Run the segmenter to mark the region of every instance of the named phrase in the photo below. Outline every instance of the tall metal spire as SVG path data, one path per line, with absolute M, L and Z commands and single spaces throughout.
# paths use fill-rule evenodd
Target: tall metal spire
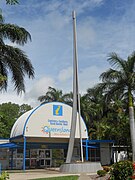
M 77 48 L 77 44 L 76 27 L 76 15 L 75 11 L 72 12 L 73 24 L 73 32 L 74 46 L 74 50 L 73 67 L 73 105 L 72 114 L 71 129 L 69 143 L 67 156 L 66 163 L 71 163 L 71 159 L 72 159 L 74 145 L 75 137 L 76 128 L 77 114 L 77 109 L 79 112 L 79 123 L 80 135 L 81 151 L 81 159 L 83 162 L 83 158 L 82 141 L 81 130 L 80 113 L 80 101 L 78 80 L 78 65 Z

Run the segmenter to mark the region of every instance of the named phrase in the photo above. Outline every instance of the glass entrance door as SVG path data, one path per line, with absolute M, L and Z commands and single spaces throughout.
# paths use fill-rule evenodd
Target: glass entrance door
M 40 167 L 50 167 L 52 164 L 52 150 L 50 149 L 39 149 L 38 152 L 38 162 L 37 166 Z
M 52 151 L 50 149 L 46 149 L 45 152 L 45 166 L 47 167 L 51 167 L 52 163 Z
M 40 149 L 39 152 L 39 163 L 40 167 L 44 167 L 45 165 L 45 150 L 44 149 Z

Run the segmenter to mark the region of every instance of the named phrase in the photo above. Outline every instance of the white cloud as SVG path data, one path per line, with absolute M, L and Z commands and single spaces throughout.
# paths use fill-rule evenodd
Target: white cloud
M 104 71 L 104 67 L 103 67 L 92 66 L 88 67 L 79 72 L 79 89 L 81 93 L 85 93 L 88 88 L 91 88 L 98 83 L 99 83 L 99 78 L 100 74 Z
M 84 68 L 80 70 L 79 71 L 78 75 L 79 79 L 79 92 L 82 94 L 84 94 L 88 88 L 91 88 L 98 83 L 99 83 L 99 78 L 100 74 L 106 70 L 104 66 L 90 66 L 85 68 Z M 70 77 L 71 78 L 68 78 L 59 79 L 59 80 L 56 85 L 57 89 L 62 89 L 64 93 L 65 93 L 69 92 L 73 90 L 72 84 L 73 84 L 72 80 L 74 79 Z M 72 70 L 72 69 L 70 66 L 69 68 L 62 70 L 59 75 L 61 74 L 60 78 L 61 77 L 62 78 L 62 74 L 63 75 L 63 77 L 65 72 L 66 76 L 67 74 L 66 78 L 68 76 L 68 72 Z M 64 72 L 64 73 L 61 73 L 63 72 Z
M 26 93 L 21 95 L 17 95 L 15 91 L 11 91 L 10 89 L 7 93 L 2 93 L 1 95 L 0 104 L 7 102 L 10 102 L 20 104 L 20 105 L 24 103 L 26 104 L 30 104 L 33 108 L 41 103 L 37 100 L 39 96 L 44 95 L 47 91 L 49 86 L 54 87 L 57 89 L 59 89 L 63 90 L 64 93 L 71 91 L 72 91 L 72 78 L 71 80 L 72 72 L 72 67 L 69 67 L 66 69 L 61 70 L 58 76 L 57 83 L 53 78 L 46 76 L 41 78 L 41 79 L 33 81 L 32 85 L 26 85 L 30 88 L 26 88 L 27 92 Z M 92 87 L 97 83 L 99 82 L 99 76 L 104 70 L 104 68 L 102 67 L 91 66 L 81 70 L 80 72 L 79 70 L 79 89 L 80 93 L 85 93 L 87 89 L 87 88 Z
M 92 46 L 96 39 L 96 33 L 94 29 L 93 29 L 91 25 L 90 18 L 86 23 L 86 21 L 78 25 L 78 34 L 77 32 L 78 36 L 78 46 L 79 46 L 84 49 L 84 48 L 87 49 L 91 47 L 89 46 Z
M 67 67 L 69 68 L 64 69 L 59 72 L 58 77 L 59 81 L 64 82 L 62 81 L 66 81 L 71 78 L 72 74 L 72 67 Z
M 37 106 L 41 103 L 37 100 L 39 96 L 44 95 L 47 91 L 49 86 L 54 87 L 54 80 L 50 77 L 46 76 L 44 77 L 43 77 L 37 80 L 32 81 L 32 83 L 26 85 L 26 91 L 25 95 L 23 92 L 21 95 L 17 95 L 16 91 L 14 91 L 10 89 L 6 92 L 1 93 L 0 104 L 10 102 L 18 104 L 28 104 L 32 106 L 33 107 Z M 28 83 L 30 81 L 26 82 Z
M 39 96 L 45 95 L 45 94 L 47 91 L 49 86 L 52 86 L 53 88 L 54 84 L 54 80 L 50 77 L 45 76 L 45 77 L 40 78 L 42 79 L 36 80 L 36 81 L 32 86 L 30 90 L 25 94 L 24 99 L 27 103 L 28 102 L 34 107 L 40 104 L 41 103 L 37 100 Z
M 75 10 L 76 11 L 78 15 L 80 15 L 85 12 L 86 12 L 87 9 L 92 10 L 94 8 L 101 6 L 104 1 L 105 0 L 84 0 L 86 1 L 82 0 L 73 0 L 75 1 L 71 0 L 67 0 L 67 1 L 64 2 L 66 3 L 62 3 L 61 7 L 63 11 L 64 9 L 65 13 L 65 14 L 70 15 L 71 15 L 72 10 Z
M 13 103 L 20 104 L 20 105 L 26 102 L 25 101 L 23 98 L 24 98 L 24 94 L 20 95 L 16 95 L 18 94 L 14 91 L 10 90 L 9 91 L 2 93 L 1 92 L 0 104 L 5 103 L 12 102 Z
M 14 13 L 18 12 L 16 13 L 20 15 L 20 13 L 24 12 L 26 16 L 28 16 L 37 15 L 37 11 L 41 10 L 40 11 L 40 13 L 38 13 L 38 16 L 45 14 L 48 14 L 53 11 L 58 11 L 62 13 L 62 14 L 64 13 L 67 15 L 71 14 L 72 10 L 76 10 L 79 14 L 82 13 L 88 9 L 92 9 L 101 6 L 104 2 L 106 0 L 73 0 L 64 0 L 64 2 L 60 0 L 52 0 L 48 1 L 40 0 L 34 1 L 34 3 L 33 4 L 33 0 L 29 0 L 24 3 L 19 2 L 21 3 L 19 5 L 14 7 L 16 11 L 14 11 L 10 10 L 10 6 L 5 7 L 3 3 L 2 5 L 3 7 L 8 9 L 7 14 L 8 15 L 10 16 L 16 14 Z

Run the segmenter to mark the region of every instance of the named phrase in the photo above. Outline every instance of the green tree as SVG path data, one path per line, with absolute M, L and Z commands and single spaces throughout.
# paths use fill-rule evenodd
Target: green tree
M 90 89 L 87 89 L 86 95 L 85 93 L 81 98 L 81 114 L 85 121 L 88 128 L 89 135 L 91 139 L 95 139 L 97 135 L 97 130 L 95 124 L 95 122 L 100 122 L 105 112 L 105 104 L 103 103 L 104 101 L 104 97 L 101 92 L 97 92 L 96 89 L 92 88 L 88 88 Z
M 32 109 L 32 107 L 30 105 L 26 104 L 22 104 L 21 106 L 20 104 L 19 111 L 19 115 L 17 116 L 20 116 L 26 112 Z
M 0 137 L 2 137 L 9 138 L 11 130 L 12 127 L 15 122 L 19 117 L 20 116 L 24 113 L 33 108 L 30 108 L 32 107 L 26 104 L 19 105 L 14 103 L 8 102 L 10 103 L 6 103 L 0 104 Z
M 115 93 L 115 95 L 111 96 L 110 102 L 109 100 L 108 102 L 106 95 L 107 94 L 102 95 L 102 91 L 98 92 L 96 88 L 89 88 L 86 93 L 82 96 L 80 96 L 81 114 L 85 122 L 88 129 L 88 133 L 91 139 L 106 139 L 115 140 L 116 144 L 121 145 L 129 145 L 130 141 L 129 125 L 127 109 L 127 95 L 123 96 L 123 94 Z M 39 97 L 39 100 L 41 100 L 41 103 L 45 103 L 49 102 L 58 101 L 63 102 L 71 106 L 72 106 L 73 102 L 73 96 L 72 92 L 64 94 L 63 94 L 62 90 L 58 90 L 54 88 L 50 87 L 49 86 L 47 93 L 44 95 Z M 105 103 L 107 99 L 107 105 L 106 103 Z
M 96 130 L 96 138 L 99 139 L 106 139 L 115 140 L 115 143 L 118 145 L 125 145 L 129 146 L 130 144 L 130 132 L 129 121 L 127 113 L 124 111 L 123 107 L 116 103 L 118 102 L 116 100 L 112 105 L 108 104 L 108 111 L 106 115 L 102 117 L 103 118 L 98 121 L 94 121 L 94 123 Z
M 6 79 L 6 77 L 0 74 L 0 87 L 1 87 Z
M 3 122 L 3 119 L 0 114 L 0 137 L 4 138 L 8 138 L 7 137 L 9 138 L 8 133 L 8 130 L 6 126 Z
M 8 39 L 9 40 L 13 43 L 15 43 L 19 45 L 23 45 L 27 43 L 28 40 L 31 40 L 31 37 L 28 31 L 27 31 L 22 27 L 17 26 L 17 25 L 6 23 L 4 21 L 2 16 L 1 14 L 0 21 L 0 75 L 5 78 L 0 85 L 0 90 L 7 90 L 8 81 L 9 73 L 11 74 L 13 85 L 14 83 L 15 91 L 16 89 L 18 94 L 19 93 L 23 91 L 25 92 L 24 78 L 27 74 L 29 78 L 33 78 L 34 76 L 34 69 L 30 61 L 26 55 L 22 50 L 17 47 L 14 47 L 6 44 L 5 41 L 6 40 Z
M 17 0 L 6 0 L 6 4 L 14 5 L 19 3 L 19 1 Z
M 49 102 L 58 102 L 56 101 L 60 102 L 64 102 L 70 105 L 72 104 L 72 95 L 73 97 L 72 93 L 63 94 L 62 90 L 59 90 L 52 87 L 48 87 L 48 90 L 45 95 L 39 96 L 38 99 L 42 104 Z
M 135 88 L 135 52 L 134 52 L 129 56 L 128 56 L 127 60 L 125 60 L 121 58 L 115 53 L 111 53 L 108 59 L 109 62 L 113 68 L 110 69 L 100 75 L 100 79 L 102 80 L 102 83 L 99 83 L 96 88 L 104 93 L 106 97 L 106 99 L 111 99 L 111 97 L 117 93 L 123 95 L 123 97 L 127 95 L 128 95 L 128 101 L 129 113 L 130 127 L 131 139 L 132 147 L 133 161 L 135 161 L 135 140 L 134 131 L 135 133 L 134 111 L 133 96 Z

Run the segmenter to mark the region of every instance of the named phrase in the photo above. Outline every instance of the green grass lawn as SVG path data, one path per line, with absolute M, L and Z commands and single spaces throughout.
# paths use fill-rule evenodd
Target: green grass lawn
M 78 180 L 78 176 L 62 176 L 60 177 L 55 177 L 45 178 L 33 179 L 34 180 Z

